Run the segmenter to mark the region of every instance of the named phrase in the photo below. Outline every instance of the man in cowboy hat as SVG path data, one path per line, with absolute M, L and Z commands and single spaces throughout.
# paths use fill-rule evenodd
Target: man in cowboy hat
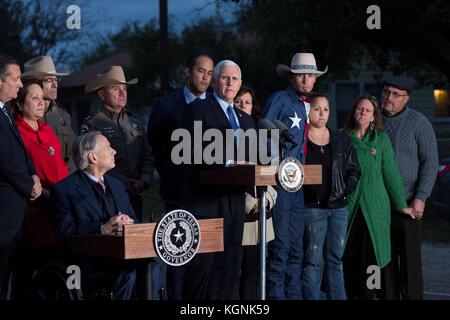
M 81 129 L 81 133 L 85 133 L 89 131 L 99 131 L 108 138 L 113 148 L 117 151 L 115 168 L 111 171 L 111 175 L 117 177 L 125 185 L 135 212 L 139 220 L 142 221 L 142 199 L 141 192 L 149 187 L 153 176 L 153 158 L 150 145 L 147 140 L 144 127 L 139 119 L 126 110 L 127 100 L 127 86 L 136 84 L 139 80 L 135 79 L 127 81 L 121 66 L 111 66 L 99 72 L 96 77 L 85 86 L 85 93 L 96 92 L 104 105 L 93 115 L 86 118 L 83 123 Z
M 45 111 L 43 119 L 53 130 L 62 146 L 62 155 L 71 173 L 76 169 L 72 159 L 71 152 L 73 142 L 76 136 L 71 126 L 71 116 L 60 103 L 56 101 L 57 97 L 58 83 L 58 77 L 67 75 L 70 73 L 62 72 L 57 72 L 51 57 L 49 56 L 40 56 L 28 60 L 24 65 L 24 72 L 21 78 L 33 78 L 42 81 L 43 87 L 45 106 Z
M 143 199 L 141 193 L 150 186 L 153 175 L 153 167 L 154 161 L 151 149 L 147 139 L 144 127 L 139 118 L 134 116 L 126 110 L 127 100 L 127 86 L 135 84 L 139 81 L 135 78 L 127 81 L 121 66 L 110 66 L 100 71 L 85 87 L 85 93 L 96 92 L 103 103 L 102 107 L 93 115 L 86 118 L 81 127 L 81 133 L 92 131 L 100 131 L 109 141 L 112 148 L 116 150 L 115 163 L 115 168 L 108 173 L 119 179 L 125 186 L 137 218 L 142 222 Z M 150 294 L 145 284 L 145 278 L 150 275 L 149 264 L 143 263 L 142 267 L 137 269 L 137 283 L 138 295 L 141 299 Z
M 267 295 L 269 299 L 302 299 L 301 272 L 302 268 L 303 252 L 304 205 L 303 188 L 294 193 L 288 192 L 283 189 L 279 188 L 277 201 L 273 209 L 273 220 L 275 232 L 275 239 L 268 244 Z M 264 117 L 270 120 L 281 120 L 288 128 L 298 146 L 291 145 L 287 147 L 284 153 L 285 157 L 294 157 L 303 163 L 305 159 L 304 148 L 306 141 L 307 118 L 309 111 L 308 94 L 313 90 L 316 78 L 327 72 L 327 68 L 323 71 L 318 70 L 313 53 L 296 53 L 292 58 L 290 67 L 281 64 L 276 67 L 277 73 L 284 79 L 288 81 L 288 87 L 284 90 L 274 93 L 268 98 L 264 110 Z

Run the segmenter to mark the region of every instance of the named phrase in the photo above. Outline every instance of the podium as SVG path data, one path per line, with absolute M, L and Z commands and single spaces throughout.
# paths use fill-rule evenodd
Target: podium
M 257 196 L 259 200 L 258 205 L 260 209 L 259 231 L 260 253 L 260 270 L 259 274 L 260 292 L 260 299 L 265 301 L 266 255 L 266 197 L 265 192 L 268 185 L 278 185 L 277 179 L 278 165 L 233 165 L 235 166 L 204 169 L 200 174 L 200 180 L 202 184 L 209 185 L 244 186 L 253 186 L 257 187 Z M 303 165 L 304 171 L 304 185 L 315 184 L 322 184 L 322 165 Z
M 157 253 L 154 244 L 154 232 L 158 223 L 146 223 L 142 224 L 127 225 L 123 226 L 123 236 L 106 235 L 76 236 L 69 240 L 68 245 L 71 252 L 75 254 L 114 258 L 127 260 L 132 259 L 138 259 L 156 257 Z M 215 252 L 220 252 L 224 250 L 223 235 L 223 218 L 211 219 L 198 220 L 200 226 L 201 240 L 197 254 Z
M 123 226 L 123 235 L 100 235 L 78 236 L 74 237 L 68 241 L 67 245 L 70 252 L 75 254 L 102 257 L 114 258 L 126 260 L 150 258 L 157 256 L 154 241 L 154 236 L 157 223 L 143 223 Z M 223 217 L 216 219 L 208 219 L 198 220 L 200 228 L 201 239 L 197 253 L 198 254 L 224 251 L 223 230 Z M 150 264 L 147 264 L 143 277 L 145 282 L 144 286 L 145 290 L 144 297 L 145 300 L 151 300 L 152 296 L 151 283 L 151 269 Z

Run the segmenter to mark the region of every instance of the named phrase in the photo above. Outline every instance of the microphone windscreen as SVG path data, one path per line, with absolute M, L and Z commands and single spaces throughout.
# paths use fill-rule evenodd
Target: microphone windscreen
M 265 129 L 270 130 L 277 129 L 277 128 L 270 120 L 266 119 L 262 119 L 258 122 L 257 127 L 259 129 Z
M 273 119 L 273 124 L 281 131 L 287 130 L 287 131 L 289 130 L 287 126 L 281 121 L 277 119 L 275 119 L 274 121 Z

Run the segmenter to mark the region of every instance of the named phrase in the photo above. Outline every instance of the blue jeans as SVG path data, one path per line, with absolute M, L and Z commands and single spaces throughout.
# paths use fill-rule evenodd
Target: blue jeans
M 278 194 L 276 203 L 273 209 L 273 222 L 275 235 L 275 239 L 268 243 L 267 276 L 267 296 L 269 299 L 302 300 L 302 284 L 301 279 L 303 252 L 304 210 L 304 205 L 303 188 L 294 193 L 288 192 L 279 187 L 277 189 Z
M 335 209 L 305 208 L 305 252 L 303 272 L 302 276 L 303 284 L 303 295 L 305 299 L 312 300 L 316 300 L 320 299 L 322 261 L 324 261 L 324 277 L 326 277 L 326 288 L 327 298 L 331 300 L 346 300 L 346 296 L 343 273 L 342 260 L 347 229 L 348 213 L 347 207 L 343 207 Z

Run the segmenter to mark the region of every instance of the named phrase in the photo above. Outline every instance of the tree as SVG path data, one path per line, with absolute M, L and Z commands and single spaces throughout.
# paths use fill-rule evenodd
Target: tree
M 386 70 L 396 73 L 406 73 L 414 77 L 422 84 L 440 84 L 450 81 L 450 38 L 448 32 L 450 28 L 450 3 L 442 0 L 383 1 L 353 0 L 330 1 L 324 0 L 287 0 L 283 1 L 263 0 L 232 0 L 241 4 L 238 14 L 240 36 L 251 35 L 252 41 L 249 59 L 252 63 L 248 71 L 254 79 L 258 79 L 257 86 L 265 92 L 269 92 L 281 84 L 274 71 L 276 64 L 280 63 L 289 64 L 289 60 L 296 51 L 307 50 L 314 52 L 320 68 L 328 63 L 331 72 L 323 80 L 345 79 L 358 70 L 359 64 L 364 57 L 369 57 L 374 62 L 371 67 L 375 76 Z M 366 22 L 369 16 L 366 12 L 368 5 L 377 4 L 381 10 L 381 30 L 368 30 Z
M 116 33 L 103 38 L 99 45 L 82 58 L 84 65 L 92 64 L 120 52 L 126 51 L 130 53 L 132 58 L 132 67 L 126 72 L 139 78 L 139 85 L 130 90 L 130 99 L 136 106 L 152 104 L 153 99 L 161 95 L 160 86 L 160 76 L 159 29 L 156 19 L 142 25 L 137 23 L 125 25 Z M 169 85 L 171 90 L 181 88 L 185 81 L 184 71 L 186 58 L 194 52 L 204 52 L 210 55 L 217 61 L 223 59 L 238 59 L 243 49 L 241 44 L 236 39 L 236 34 L 232 26 L 220 20 L 209 18 L 200 21 L 186 28 L 177 36 L 169 26 L 169 53 L 167 58 L 169 77 Z
M 0 34 L 2 41 L 0 44 L 0 51 L 15 57 L 21 61 L 24 61 L 36 56 L 51 54 L 54 61 L 59 63 L 74 62 L 70 60 L 78 57 L 79 49 L 83 47 L 83 43 L 92 36 L 91 29 L 93 23 L 88 13 L 83 14 L 83 33 L 79 30 L 69 30 L 66 25 L 66 21 L 68 17 L 66 10 L 73 1 L 67 0 L 56 0 L 52 1 L 36 0 L 21 1 L 13 0 L 4 0 L 0 2 Z M 82 0 L 77 2 L 79 6 L 83 6 L 86 2 Z M 78 46 L 70 46 L 76 42 Z
M 81 58 L 82 63 L 80 67 L 86 66 L 97 62 L 121 52 L 128 52 L 131 56 L 131 65 L 126 71 L 128 77 L 137 77 L 140 83 L 129 92 L 130 96 L 129 100 L 133 101 L 134 107 L 151 103 L 152 99 L 159 94 L 160 90 L 159 73 L 160 56 L 159 51 L 160 47 L 159 45 L 160 37 L 158 24 L 156 20 L 152 20 L 144 24 L 134 23 L 125 24 L 117 33 L 108 35 L 99 40 L 99 44 Z M 173 79 L 175 71 L 177 67 L 173 57 L 178 51 L 177 37 L 169 30 L 169 54 L 168 58 L 169 68 L 169 79 Z
M 0 2 L 0 36 L 2 40 L 0 43 L 0 52 L 18 58 L 16 59 L 22 60 L 27 55 L 21 41 L 21 33 L 25 25 L 25 21 L 22 14 L 27 10 L 23 2 L 11 0 L 4 0 Z

